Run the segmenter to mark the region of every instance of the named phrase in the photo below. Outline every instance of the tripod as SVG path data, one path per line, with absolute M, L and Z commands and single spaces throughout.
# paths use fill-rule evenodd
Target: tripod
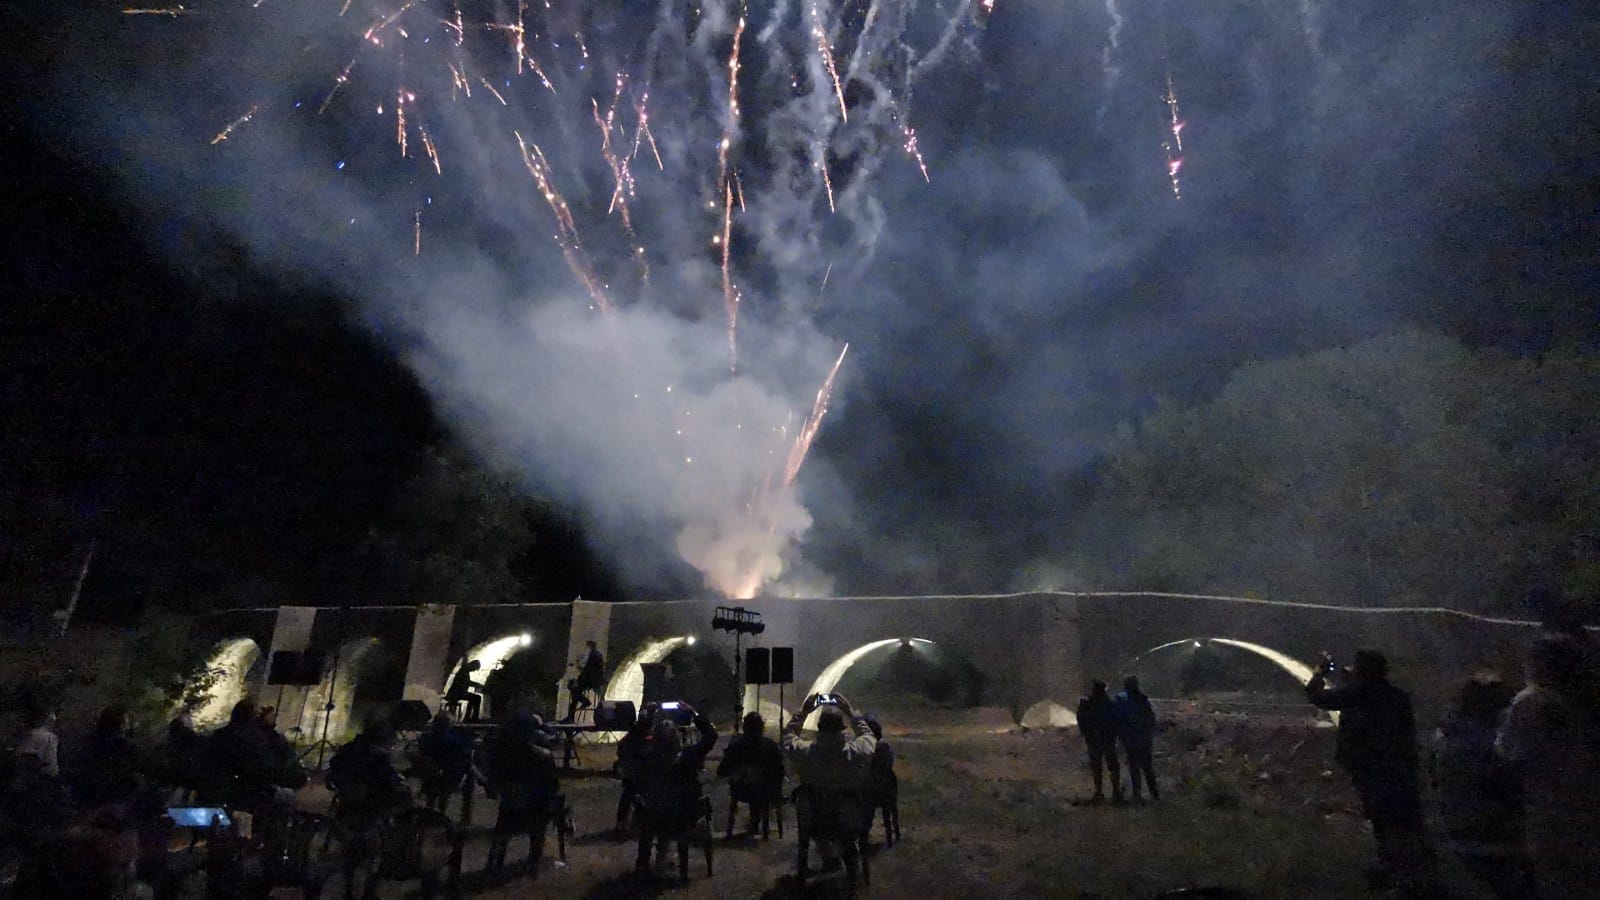
M 321 739 L 308 746 L 299 756 L 302 763 L 315 750 L 317 754 L 316 770 L 321 771 L 326 753 L 333 745 L 329 738 L 331 715 L 336 706 L 334 699 L 342 652 L 342 645 L 336 645 L 334 659 L 330 674 L 328 690 L 323 711 L 322 735 Z

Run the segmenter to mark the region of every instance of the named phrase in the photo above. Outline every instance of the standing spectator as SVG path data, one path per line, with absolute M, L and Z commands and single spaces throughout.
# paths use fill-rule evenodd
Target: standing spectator
M 1112 710 L 1113 705 L 1106 682 L 1096 679 L 1088 696 L 1081 698 L 1077 708 L 1077 723 L 1086 747 L 1094 784 L 1093 802 L 1099 803 L 1104 801 L 1103 781 L 1105 770 L 1109 770 L 1113 802 L 1121 804 L 1124 800 L 1121 779 L 1121 770 L 1116 745 L 1117 735 Z
M 854 716 L 846 699 L 832 694 L 824 704 L 822 695 L 810 695 L 783 730 L 783 749 L 801 787 L 796 811 L 802 835 L 810 833 L 817 842 L 826 868 L 837 867 L 841 851 L 848 876 L 856 877 L 858 838 L 865 828 L 866 808 L 865 790 L 877 742 L 864 719 Z M 816 741 L 809 741 L 800 736 L 807 716 L 819 709 Z M 853 722 L 852 736 L 846 737 L 846 721 Z M 806 852 L 803 841 L 801 860 Z
M 717 769 L 717 776 L 729 781 L 730 797 L 726 836 L 732 838 L 737 806 L 742 803 L 750 806 L 749 834 L 754 836 L 759 828 L 763 837 L 767 835 L 771 807 L 781 802 L 784 767 L 783 753 L 777 742 L 764 735 L 765 721 L 757 712 L 749 712 L 741 721 L 741 733 L 731 740 Z
M 14 749 L 14 755 L 34 762 L 39 773 L 51 779 L 60 777 L 59 756 L 59 739 L 54 730 L 57 714 L 43 703 L 34 703 L 26 710 L 23 722 L 24 730 Z
M 514 835 L 525 834 L 529 837 L 529 849 L 522 870 L 537 878 L 550 818 L 555 810 L 559 784 L 554 758 L 546 747 L 541 720 L 528 712 L 516 712 L 497 729 L 492 743 L 488 775 L 489 788 L 500 802 L 489 848 L 486 872 L 497 875 L 503 870 L 510 840 Z
M 464 662 L 453 678 L 447 690 L 445 699 L 448 704 L 461 703 L 464 708 L 463 721 L 474 722 L 480 718 L 482 685 L 472 680 L 471 674 L 481 669 L 481 663 L 477 659 Z
M 1536 892 L 1522 842 L 1522 803 L 1515 776 L 1495 752 L 1496 727 L 1501 714 L 1509 704 L 1513 693 L 1497 676 L 1486 672 L 1466 681 L 1458 704 L 1434 736 L 1432 770 L 1440 822 L 1447 846 L 1455 857 L 1501 899 L 1535 896 Z
M 1516 770 L 1525 793 L 1526 841 L 1541 898 L 1552 900 L 1593 896 L 1600 877 L 1600 773 L 1600 717 L 1596 711 L 1595 684 L 1588 676 L 1587 648 L 1569 634 L 1546 634 L 1535 643 L 1528 664 L 1528 685 L 1516 695 L 1501 725 L 1495 747 Z
M 1153 769 L 1153 746 L 1156 724 L 1156 718 L 1150 699 L 1141 690 L 1137 677 L 1131 675 L 1124 678 L 1123 689 L 1112 702 L 1112 716 L 1116 737 L 1121 743 L 1127 756 L 1132 799 L 1134 803 L 1142 803 L 1141 780 L 1147 786 L 1151 800 L 1159 800 L 1159 789 Z
M 900 824 L 898 806 L 898 777 L 894 770 L 896 759 L 895 753 L 889 742 L 884 740 L 881 723 L 875 718 L 868 718 L 868 726 L 876 742 L 870 766 L 867 789 L 869 804 L 865 831 L 870 832 L 872 816 L 880 811 L 884 822 L 886 846 L 892 846 L 900 837 Z
M 659 861 L 664 861 L 667 841 L 678 841 L 681 855 L 684 842 L 702 814 L 702 788 L 700 779 L 705 759 L 715 744 L 718 735 L 709 718 L 685 706 L 700 737 L 688 748 L 682 747 L 677 724 L 664 710 L 657 713 L 649 747 L 643 761 L 641 781 L 642 808 L 636 869 L 642 872 L 648 871 L 652 844 Z
M 1342 713 L 1336 741 L 1336 759 L 1349 774 L 1374 832 L 1381 867 L 1368 874 L 1376 886 L 1395 879 L 1405 889 L 1420 889 L 1428 857 L 1424 836 L 1419 786 L 1416 731 L 1410 695 L 1388 681 L 1386 656 L 1376 650 L 1364 649 L 1356 652 L 1354 666 L 1337 674 L 1344 683 L 1330 689 L 1326 678 L 1336 670 L 1328 656 L 1305 687 L 1309 701 L 1319 708 Z
M 569 685 L 569 706 L 565 721 L 569 723 L 575 720 L 577 710 L 586 709 L 602 698 L 605 681 L 604 673 L 605 669 L 604 658 L 598 649 L 595 640 L 586 641 L 586 649 L 582 657 L 575 662 L 579 669 L 578 675 Z M 592 692 L 596 701 L 591 701 L 589 697 Z

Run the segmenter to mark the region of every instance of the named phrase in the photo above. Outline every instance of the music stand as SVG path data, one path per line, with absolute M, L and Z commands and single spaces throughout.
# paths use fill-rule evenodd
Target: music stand
M 314 749 L 317 753 L 316 771 L 322 771 L 325 752 L 334 746 L 328 736 L 331 720 L 331 714 L 336 705 L 334 699 L 342 653 L 342 644 L 336 644 L 333 664 L 331 668 L 326 702 L 323 708 L 324 716 L 322 726 L 322 737 L 304 750 L 298 758 L 303 762 Z

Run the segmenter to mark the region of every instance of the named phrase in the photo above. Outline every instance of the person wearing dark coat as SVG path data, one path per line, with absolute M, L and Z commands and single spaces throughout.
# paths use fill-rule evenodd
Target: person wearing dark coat
M 1120 765 L 1116 746 L 1117 734 L 1112 712 L 1112 700 L 1105 682 L 1097 679 L 1093 683 L 1089 695 L 1080 699 L 1077 709 L 1077 721 L 1080 733 L 1085 743 L 1094 784 L 1093 802 L 1102 802 L 1104 798 L 1103 781 L 1105 770 L 1109 770 L 1113 801 L 1119 803 L 1123 801 Z
M 641 783 L 640 834 L 636 869 L 648 872 L 652 845 L 659 861 L 666 859 L 666 847 L 669 841 L 683 842 L 698 820 L 703 810 L 701 776 L 706 757 L 714 746 L 718 736 L 716 729 L 704 715 L 690 710 L 693 714 L 692 722 L 698 733 L 698 741 L 684 749 L 676 723 L 669 718 L 657 718 L 642 764 Z
M 595 641 L 586 641 L 586 648 L 583 656 L 577 661 L 579 668 L 578 676 L 569 683 L 569 705 L 565 722 L 574 722 L 577 710 L 588 708 L 593 705 L 589 695 L 593 694 L 596 699 L 600 699 L 605 686 L 604 659 Z
M 446 702 L 451 704 L 460 703 L 464 708 L 462 720 L 468 722 L 475 722 L 480 718 L 483 685 L 473 680 L 471 675 L 481 669 L 481 663 L 477 660 L 470 660 L 462 664 L 450 683 L 445 696 Z
M 1308 701 L 1319 708 L 1340 713 L 1335 758 L 1349 774 L 1374 832 L 1381 867 L 1370 873 L 1375 884 L 1397 879 L 1404 889 L 1421 889 L 1427 862 L 1419 784 L 1417 737 L 1410 694 L 1388 681 L 1386 656 L 1376 650 L 1359 650 L 1352 668 L 1336 672 L 1328 657 L 1306 685 Z M 1344 683 L 1337 687 L 1327 686 L 1328 675 L 1337 674 Z
M 1117 740 L 1121 743 L 1127 758 L 1132 799 L 1134 803 L 1142 803 L 1141 782 L 1147 787 L 1152 800 L 1159 800 L 1159 788 L 1153 769 L 1153 747 L 1156 724 L 1156 717 L 1149 697 L 1142 692 L 1137 677 L 1131 675 L 1124 679 L 1123 689 L 1112 702 L 1112 717 Z
M 431 721 L 429 727 L 418 739 L 418 762 L 415 774 L 420 776 L 420 791 L 423 802 L 432 809 L 445 811 L 450 798 L 458 791 L 462 794 L 462 822 L 470 824 L 473 794 L 477 783 L 473 767 L 475 741 L 465 730 L 457 727 L 448 711 L 442 709 Z
M 101 712 L 95 728 L 88 738 L 79 761 L 75 785 L 79 802 L 90 809 L 128 802 L 145 784 L 138 752 L 128 734 L 128 712 L 121 706 L 110 706 Z
M 737 806 L 746 803 L 750 808 L 749 835 L 754 836 L 759 829 L 763 837 L 767 837 L 771 807 L 781 802 L 783 786 L 784 762 L 782 750 L 776 741 L 764 735 L 765 721 L 757 712 L 749 712 L 741 722 L 741 733 L 732 738 L 716 771 L 717 777 L 728 780 L 730 791 L 729 813 L 726 836 L 732 838 Z
M 1535 897 L 1538 892 L 1527 853 L 1523 846 L 1523 797 L 1514 768 L 1497 754 L 1495 747 L 1498 724 L 1514 693 L 1498 676 L 1482 673 L 1465 682 L 1458 704 L 1434 735 L 1431 768 L 1440 826 L 1447 850 L 1499 898 Z
M 653 733 L 655 704 L 646 704 L 641 710 L 634 724 L 618 743 L 616 769 L 622 786 L 616 811 L 615 835 L 620 839 L 626 836 L 635 804 L 641 792 L 645 758 L 650 746 L 650 738 Z
M 517 834 L 528 834 L 530 848 L 522 869 L 536 878 L 543 853 L 547 828 L 556 809 L 559 788 L 558 773 L 554 759 L 547 747 L 542 722 L 531 713 L 522 711 L 514 714 L 497 730 L 491 744 L 487 778 L 489 790 L 498 798 L 499 807 L 490 843 L 486 871 L 497 876 L 503 869 L 510 839 Z

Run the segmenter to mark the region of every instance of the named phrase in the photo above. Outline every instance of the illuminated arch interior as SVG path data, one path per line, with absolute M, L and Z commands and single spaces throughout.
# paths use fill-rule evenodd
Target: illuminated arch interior
M 1230 638 L 1218 637 L 1200 638 L 1192 637 L 1165 643 L 1149 649 L 1139 655 L 1139 659 L 1160 650 L 1185 644 L 1215 643 L 1248 651 L 1266 659 L 1274 664 L 1302 684 L 1310 680 L 1315 670 L 1309 665 L 1286 654 L 1266 646 Z M 1338 718 L 1337 713 L 1329 713 L 1330 718 L 1337 722 Z
M 466 663 L 476 661 L 481 665 L 474 680 L 481 684 L 500 664 L 519 651 L 534 646 L 537 642 L 537 637 L 531 630 L 499 637 L 473 646 L 446 674 L 445 683 L 440 686 L 439 694 L 442 698 L 448 689 L 449 683 Z M 494 711 L 484 707 L 483 716 L 495 715 Z
M 676 649 L 689 643 L 686 635 L 659 639 L 647 640 L 615 671 L 605 691 L 605 697 L 609 700 L 631 701 L 637 710 L 643 703 L 643 665 L 661 662 Z
M 207 675 L 214 680 L 193 711 L 194 725 L 201 730 L 212 730 L 225 724 L 234 705 L 246 697 L 248 691 L 247 674 L 261 656 L 261 650 L 254 640 L 247 638 L 236 638 L 218 642 L 206 662 Z
M 810 689 L 802 698 L 814 694 L 833 692 L 839 682 L 848 670 L 873 651 L 894 645 L 906 643 L 928 645 L 934 645 L 933 641 L 923 638 L 888 638 L 863 644 L 837 658 L 822 671 L 813 682 Z M 816 713 L 807 719 L 805 728 L 815 728 Z

